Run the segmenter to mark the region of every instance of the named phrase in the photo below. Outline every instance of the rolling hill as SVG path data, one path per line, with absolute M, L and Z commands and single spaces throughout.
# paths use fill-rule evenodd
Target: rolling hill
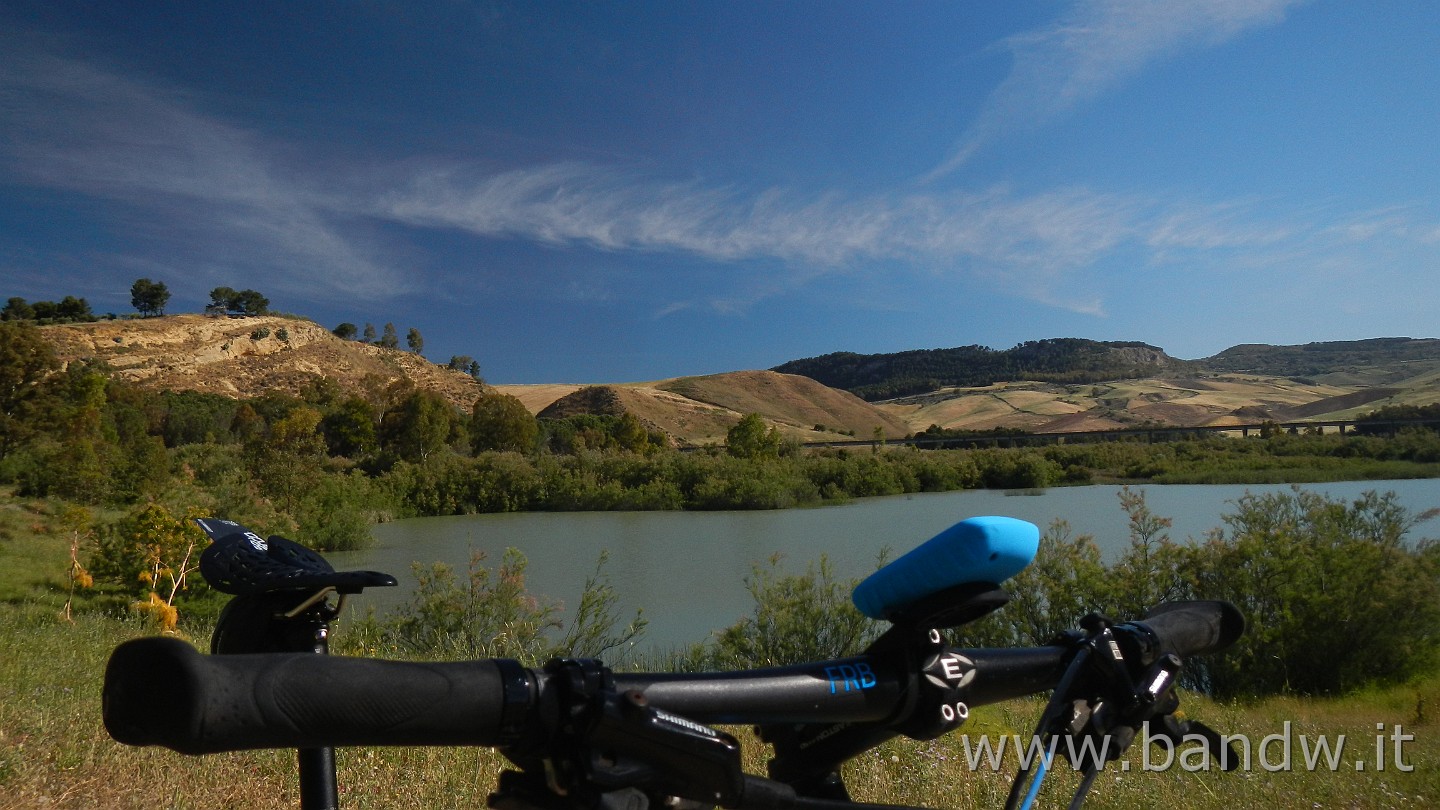
M 612 385 L 504 385 L 491 387 L 412 353 L 340 338 L 309 320 L 276 316 L 237 319 L 178 315 L 42 327 L 63 361 L 91 358 L 106 362 L 120 377 L 151 388 L 203 391 L 244 399 L 270 391 L 298 393 L 321 376 L 354 393 L 373 392 L 401 380 L 441 393 L 458 408 L 467 409 L 487 390 L 517 396 L 533 414 L 549 417 L 581 413 L 630 413 L 684 445 L 719 443 L 744 413 L 758 413 L 785 435 L 804 441 L 903 436 L 931 427 L 980 430 L 1083 431 L 1147 425 L 1192 426 L 1348 418 L 1391 404 L 1422 405 L 1440 402 L 1440 340 L 1393 338 L 1291 347 L 1241 345 L 1201 361 L 1180 361 L 1147 344 L 1070 340 L 1035 341 L 1003 352 L 975 347 L 884 355 L 827 354 L 819 365 L 847 370 L 848 377 L 827 379 L 854 384 L 861 393 L 910 384 L 919 369 L 960 369 L 968 383 L 933 386 L 870 403 L 853 392 L 786 369 L 805 368 L 805 360 L 765 369 Z M 965 356 L 983 361 L 965 372 Z

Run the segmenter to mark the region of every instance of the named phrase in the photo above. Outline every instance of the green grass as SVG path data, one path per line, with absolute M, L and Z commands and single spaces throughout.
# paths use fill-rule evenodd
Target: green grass
M 7 490 L 0 493 L 0 577 L 0 602 L 15 603 L 41 595 L 58 583 L 65 572 L 69 556 L 69 541 L 56 536 L 61 531 L 52 513 L 54 506 L 47 502 L 15 499 Z
M 0 810 L 31 808 L 218 808 L 295 806 L 298 802 L 292 753 L 271 750 L 191 758 L 156 748 L 136 749 L 112 742 L 101 724 L 100 685 L 107 654 L 121 641 L 151 632 L 139 619 L 115 614 L 113 601 L 80 596 L 73 623 L 59 618 L 70 541 L 55 529 L 54 505 L 0 497 L 0 720 Z M 1346 753 L 1340 770 L 1267 772 L 1256 761 L 1248 773 L 1141 772 L 1141 751 L 1131 750 L 1126 772 L 1112 764 L 1100 777 L 1087 805 L 1099 808 L 1374 807 L 1420 807 L 1440 803 L 1440 675 L 1419 682 L 1335 699 L 1278 698 L 1252 703 L 1217 704 L 1196 696 L 1185 697 L 1186 714 L 1226 734 L 1246 734 L 1254 745 L 1291 724 L 1293 761 L 1300 761 L 1298 735 L 1346 735 Z M 344 808 L 483 807 L 503 759 L 487 749 L 345 749 L 337 756 Z M 954 808 L 1001 807 L 1015 769 L 1011 758 L 1000 772 L 964 767 L 964 736 L 954 734 L 933 742 L 892 741 L 846 765 L 846 777 L 857 800 Z M 1043 704 L 1038 699 L 977 709 L 964 729 L 973 745 L 980 735 L 1027 735 Z M 1410 772 L 1373 770 L 1376 723 L 1414 735 L 1403 750 Z M 1043 806 L 1063 805 L 1079 779 L 1062 766 L 1048 779 Z M 748 770 L 763 774 L 765 750 L 745 729 L 732 729 L 746 746 Z M 202 623 L 189 628 L 202 649 L 208 638 Z M 1366 771 L 1354 770 L 1357 758 L 1367 762 Z
M 1095 783 L 1085 806 L 1100 808 L 1168 807 L 1175 808 L 1293 807 L 1426 807 L 1440 800 L 1440 729 L 1432 717 L 1416 718 L 1417 698 L 1432 708 L 1440 690 L 1440 677 L 1420 684 L 1335 700 L 1281 698 L 1250 705 L 1218 705 L 1192 695 L 1183 699 L 1188 718 L 1202 721 L 1224 735 L 1242 735 L 1251 741 L 1251 767 L 1243 773 L 1186 772 L 1178 763 L 1202 763 L 1196 754 L 1186 761 L 1177 756 L 1169 770 L 1145 771 L 1163 764 L 1165 755 L 1153 747 L 1147 761 L 1138 742 L 1121 763 L 1110 763 Z M 856 794 L 881 802 L 931 801 L 946 808 L 1001 807 L 1014 775 L 1015 758 L 1004 760 L 1007 767 L 998 773 L 985 766 L 974 772 L 963 766 L 966 751 L 960 734 L 925 743 L 897 740 L 861 757 L 849 766 L 848 778 Z M 978 735 L 1027 735 L 1043 704 L 1037 700 L 977 713 L 964 729 L 975 745 Z M 1338 771 L 1305 769 L 1299 736 L 1312 740 L 1324 734 L 1334 743 L 1342 733 L 1346 740 Z M 1415 738 L 1403 743 L 1404 763 L 1415 769 L 1404 773 L 1393 767 L 1393 740 L 1384 739 L 1387 770 L 1374 771 L 1376 723 L 1384 724 L 1386 736 L 1398 725 Z M 1080 779 L 1063 764 L 1047 779 L 1043 806 L 1064 806 Z M 1268 735 L 1283 735 L 1289 721 L 1292 769 L 1272 772 L 1263 766 L 1282 764 L 1280 737 L 1266 746 L 1264 763 L 1258 750 Z M 1355 761 L 1365 761 L 1366 771 L 1355 771 Z

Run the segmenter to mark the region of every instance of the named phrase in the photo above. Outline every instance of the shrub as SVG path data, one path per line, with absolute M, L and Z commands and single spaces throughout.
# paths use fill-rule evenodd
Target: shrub
M 526 557 L 514 548 L 508 549 L 494 572 L 484 566 L 485 554 L 474 552 L 463 581 L 448 564 L 436 563 L 428 567 L 416 564 L 414 571 L 419 583 L 410 604 L 379 626 L 379 635 L 387 642 L 427 656 L 466 660 L 480 658 L 513 658 L 537 664 L 555 656 L 593 657 L 628 649 L 643 633 L 645 622 L 639 613 L 625 625 L 620 626 L 614 590 L 602 572 L 606 559 L 602 554 L 593 574 L 586 582 L 574 615 L 567 626 L 560 603 L 528 593 L 525 582 Z
M 160 629 L 168 632 L 176 629 L 178 618 L 177 600 L 194 584 L 189 576 L 197 569 L 200 553 L 207 541 L 194 522 L 176 517 L 161 505 L 152 503 L 135 508 L 115 524 L 101 529 L 87 568 L 96 581 L 118 587 L 123 593 L 138 598 L 133 607 L 152 616 Z
M 1233 602 L 1247 618 L 1247 632 L 1228 653 L 1187 662 L 1187 682 L 1220 697 L 1256 697 L 1283 693 L 1344 694 L 1375 684 L 1397 683 L 1433 669 L 1440 657 L 1440 547 L 1430 541 L 1409 545 L 1403 539 L 1418 521 L 1395 503 L 1395 495 L 1370 492 L 1349 504 L 1297 489 L 1241 498 L 1234 513 L 1223 517 L 1230 531 L 1216 530 L 1202 546 L 1172 544 L 1164 533 L 1170 522 L 1148 511 L 1141 493 L 1122 489 L 1120 502 L 1130 516 L 1131 544 L 1119 561 L 1107 567 L 1089 536 L 1070 537 L 1068 524 L 1056 520 L 1042 536 L 1035 561 L 1004 584 L 1013 601 L 996 613 L 963 629 L 961 641 L 970 646 L 1042 645 L 1092 611 L 1120 619 L 1138 618 L 1160 602 L 1186 598 L 1223 599 Z
M 1295 488 L 1290 491 L 1241 497 L 1235 514 L 1224 516 L 1229 531 L 1216 530 L 1205 544 L 1188 552 L 1181 572 L 1195 595 L 1232 600 L 1248 618 L 1247 633 L 1230 653 L 1205 661 L 1214 693 L 1227 696 L 1283 693 L 1340 694 L 1374 683 L 1398 683 L 1433 666 L 1440 651 L 1440 550 L 1430 542 L 1409 547 L 1403 539 L 1417 521 L 1395 502 L 1395 495 L 1370 492 L 1349 504 Z
M 746 582 L 747 589 L 755 601 L 754 613 L 717 634 L 712 643 L 692 657 L 712 668 L 746 668 L 781 665 L 842 657 L 860 652 L 878 635 L 881 627 L 860 613 L 851 602 L 850 595 L 858 581 L 840 581 L 835 578 L 832 566 L 824 556 L 801 575 L 782 574 L 778 555 L 771 558 L 767 567 L 755 566 Z

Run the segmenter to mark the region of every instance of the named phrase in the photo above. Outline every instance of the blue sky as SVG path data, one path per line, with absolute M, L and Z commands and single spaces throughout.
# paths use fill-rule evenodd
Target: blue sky
M 754 368 L 833 351 L 879 352 L 1067 337 L 1146 341 L 1189 360 L 1241 343 L 1298 343 L 1386 336 L 1436 337 L 1440 273 L 1440 3 L 1259 0 L 1203 2 L 585 2 L 85 3 L 9 0 L 0 13 L 0 297 L 86 297 L 97 312 L 129 313 L 129 285 L 140 276 L 164 281 L 172 292 L 170 311 L 199 311 L 214 286 L 260 289 L 276 307 L 333 326 L 343 321 L 419 328 L 432 361 L 470 354 L 491 383 L 635 381 Z

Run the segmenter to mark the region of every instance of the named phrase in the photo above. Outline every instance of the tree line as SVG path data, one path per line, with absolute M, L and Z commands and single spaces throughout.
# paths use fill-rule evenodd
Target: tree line
M 366 323 L 363 332 L 353 323 L 343 322 L 331 330 L 333 334 L 343 340 L 357 340 L 363 343 L 377 345 L 384 348 L 399 349 L 399 338 L 397 328 L 392 322 L 384 324 L 382 332 L 378 338 L 374 324 Z M 419 329 L 412 327 L 407 330 L 406 343 L 409 350 L 416 354 L 423 354 L 424 339 Z M 462 361 L 457 357 L 452 359 L 449 367 L 469 373 L 478 379 L 479 365 L 467 356 Z
M 66 296 L 60 301 L 41 301 L 27 302 L 23 297 L 10 297 L 0 312 L 0 321 L 31 321 L 43 324 L 90 322 L 99 320 L 84 297 Z
M 27 302 L 23 297 L 10 297 L 0 313 L 0 321 L 32 321 L 42 325 L 61 323 L 88 322 L 99 320 L 85 298 L 68 295 L 58 302 L 50 301 Z M 247 289 L 239 291 L 221 286 L 211 291 L 207 311 L 239 316 L 250 315 L 262 315 L 268 312 L 269 300 L 259 292 Z M 164 282 L 143 277 L 133 283 L 130 290 L 132 307 L 143 317 L 163 316 L 172 295 Z M 107 318 L 114 319 L 115 314 L 108 314 Z

